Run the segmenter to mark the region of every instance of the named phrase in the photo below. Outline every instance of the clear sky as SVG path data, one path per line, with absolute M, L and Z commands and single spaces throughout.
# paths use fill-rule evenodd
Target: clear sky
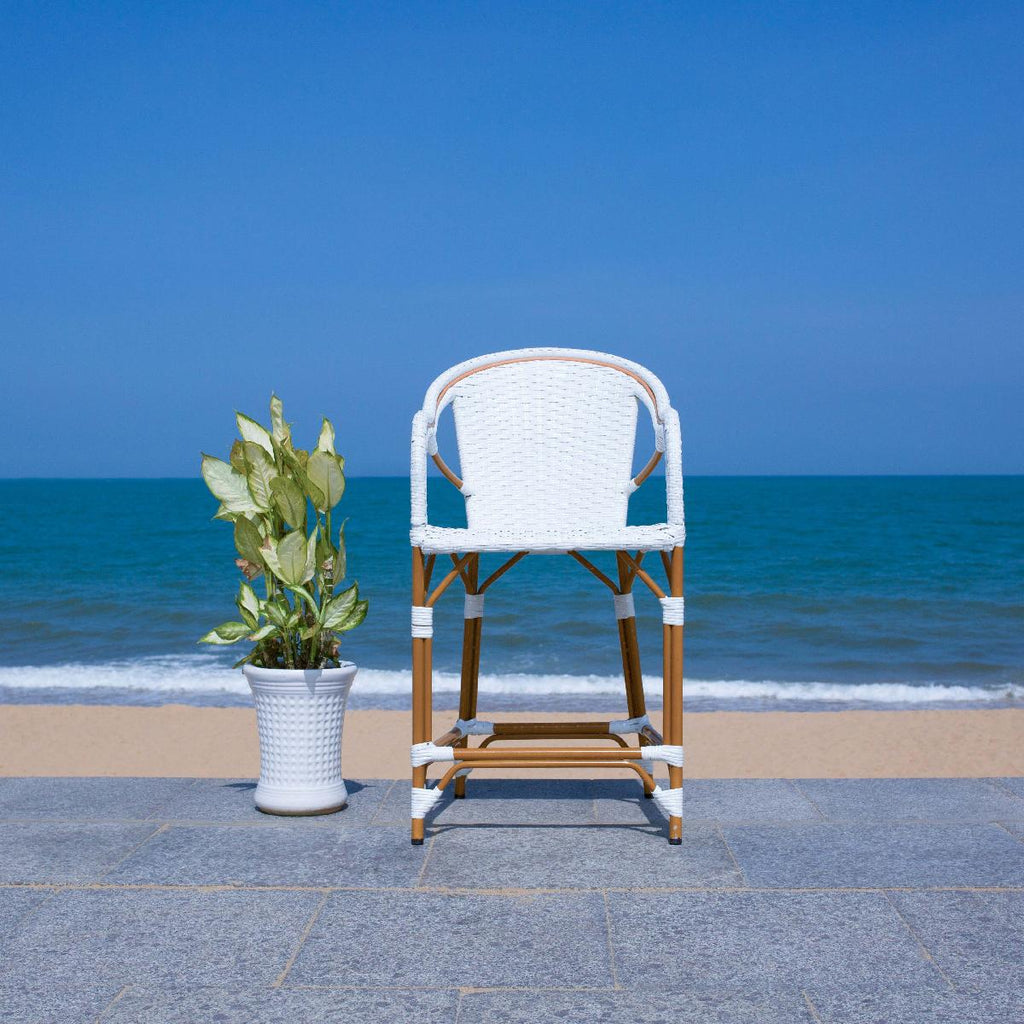
M 353 475 L 407 472 L 409 420 L 432 376 L 462 358 L 506 347 L 561 345 L 609 350 L 645 363 L 662 377 L 681 410 L 687 471 L 698 473 L 859 473 L 1024 472 L 1022 293 L 1024 178 L 1024 6 L 1019 3 L 280 3 L 10 3 L 0 4 L 0 368 L 5 406 L 0 476 L 185 476 L 197 473 L 199 450 L 227 451 L 236 407 L 262 417 L 272 388 L 310 442 L 321 412 L 333 416 Z

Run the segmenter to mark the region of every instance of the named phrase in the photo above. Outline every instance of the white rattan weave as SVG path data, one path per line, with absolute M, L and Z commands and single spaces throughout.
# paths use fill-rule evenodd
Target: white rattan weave
M 616 356 L 586 350 L 539 348 L 501 352 L 467 361 L 452 368 L 434 380 L 413 423 L 411 471 L 412 483 L 411 542 L 428 554 L 463 551 L 667 550 L 685 543 L 679 420 L 660 381 L 645 368 Z M 426 493 L 427 457 L 437 451 L 436 431 L 439 416 L 449 404 L 453 407 L 468 527 L 456 530 L 428 524 Z M 652 417 L 657 449 L 664 452 L 667 492 L 666 522 L 644 526 L 626 526 L 627 501 L 634 488 L 632 471 L 637 415 L 641 403 Z

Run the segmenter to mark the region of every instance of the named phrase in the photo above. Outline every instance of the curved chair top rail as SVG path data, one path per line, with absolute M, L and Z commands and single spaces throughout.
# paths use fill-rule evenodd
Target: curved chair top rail
M 645 402 L 657 424 L 664 424 L 665 416 L 671 407 L 667 392 L 658 377 L 641 365 L 611 354 L 588 350 L 548 347 L 501 351 L 473 358 L 453 366 L 438 376 L 427 391 L 422 409 L 426 415 L 429 428 L 436 426 L 437 416 L 451 400 L 449 395 L 453 387 L 468 376 L 499 366 L 521 362 L 547 360 L 585 363 L 615 369 L 631 377 L 640 385 L 646 398 Z

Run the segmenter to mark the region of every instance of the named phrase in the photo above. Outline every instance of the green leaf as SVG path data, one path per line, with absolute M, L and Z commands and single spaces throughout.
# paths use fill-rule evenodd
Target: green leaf
M 213 517 L 214 519 L 218 519 L 223 521 L 232 522 L 236 521 L 241 515 L 240 513 L 230 512 L 222 503 Z
M 288 590 L 292 592 L 295 596 L 307 605 L 314 615 L 318 615 L 319 609 L 313 596 L 303 587 L 288 586 Z
M 314 505 L 321 511 L 325 511 L 336 506 L 344 493 L 345 483 L 341 460 L 336 456 L 324 451 L 317 450 L 310 455 L 306 468 L 306 473 L 309 480 L 322 494 L 324 502 L 317 504 L 314 498 Z
M 368 608 L 368 601 L 363 600 L 356 603 L 347 619 L 339 626 L 334 627 L 335 632 L 347 632 L 357 627 L 365 620 Z
M 324 607 L 321 617 L 321 624 L 323 628 L 332 630 L 340 627 L 347 619 L 358 601 L 358 586 L 354 584 L 331 599 Z
M 323 418 L 320 434 L 317 442 L 316 449 L 333 455 L 335 454 L 335 434 L 333 426 L 327 418 Z
M 302 531 L 291 531 L 280 541 L 271 538 L 269 548 L 262 548 L 263 559 L 275 576 L 287 585 L 298 586 L 312 578 L 315 570 L 315 531 L 308 543 Z
M 263 564 L 261 549 L 263 538 L 257 526 L 250 520 L 244 516 L 240 516 L 235 520 L 234 537 L 235 546 L 240 556 L 249 562 L 258 566 Z
M 240 435 L 245 442 L 255 443 L 266 451 L 269 455 L 273 457 L 273 449 L 270 433 L 256 421 L 241 413 L 236 413 L 236 421 Z
M 244 446 L 247 485 L 253 500 L 260 509 L 269 511 L 271 507 L 271 482 L 277 476 L 276 466 L 271 455 L 267 454 L 266 450 L 255 442 L 245 441 Z
M 233 644 L 249 635 L 251 628 L 243 622 L 229 621 L 222 624 L 201 637 L 198 642 L 221 645 Z
M 229 457 L 229 461 L 232 467 L 239 473 L 245 474 L 246 470 L 243 445 L 242 441 L 236 439 L 232 445 Z
M 248 639 L 255 642 L 261 641 L 279 632 L 279 628 L 275 624 L 268 623 L 258 629 L 250 635 Z
M 337 551 L 335 558 L 334 571 L 333 578 L 336 583 L 345 579 L 347 572 L 347 556 L 344 533 L 347 519 L 342 522 L 339 529 Z
M 273 506 L 281 516 L 293 529 L 304 530 L 306 521 L 307 501 L 299 484 L 290 477 L 278 476 L 271 480 L 270 485 Z
M 236 598 L 236 604 L 243 619 L 251 629 L 255 629 L 258 625 L 260 610 L 260 602 L 254 590 L 246 581 L 239 585 L 239 592 Z
M 286 601 L 282 599 L 274 599 L 276 600 L 266 602 L 263 607 L 263 611 L 270 623 L 271 623 L 280 630 L 286 630 L 288 626 L 288 620 L 291 613 L 291 610 Z
M 315 526 L 312 532 L 307 539 L 306 552 L 306 560 L 304 568 L 304 577 L 302 581 L 304 583 L 312 579 L 316 572 L 316 550 L 318 535 L 318 528 Z
M 333 571 L 335 551 L 326 533 L 321 533 L 318 538 L 316 548 L 316 560 L 318 571 L 326 573 L 329 565 Z
M 236 471 L 227 463 L 203 453 L 201 471 L 209 490 L 222 502 L 225 512 L 242 512 L 259 511 L 250 494 L 246 482 L 246 477 Z
M 290 426 L 284 421 L 283 414 L 283 404 L 276 394 L 272 394 L 270 402 L 270 410 L 273 438 L 282 444 L 288 444 L 291 440 Z

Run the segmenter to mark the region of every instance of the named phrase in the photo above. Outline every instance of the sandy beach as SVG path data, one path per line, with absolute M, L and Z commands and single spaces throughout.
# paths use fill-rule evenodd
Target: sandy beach
M 798 712 L 692 712 L 685 719 L 686 775 L 693 778 L 907 778 L 1024 776 L 1024 709 Z M 0 705 L 0 776 L 107 776 L 256 777 L 259 767 L 255 712 L 250 709 L 166 705 L 161 707 L 22 705 Z M 409 714 L 403 711 L 350 710 L 346 718 L 342 761 L 346 776 L 361 778 L 405 778 L 408 774 Z M 554 776 L 554 772 L 494 769 L 486 777 Z M 602 769 L 563 771 L 565 777 L 601 778 Z M 451 725 L 451 713 L 435 715 L 435 736 Z M 528 716 L 532 720 L 549 721 L 574 717 L 551 713 Z M 527 716 L 497 713 L 490 717 L 497 721 L 522 720 Z M 622 778 L 623 773 L 602 770 L 604 774 Z

